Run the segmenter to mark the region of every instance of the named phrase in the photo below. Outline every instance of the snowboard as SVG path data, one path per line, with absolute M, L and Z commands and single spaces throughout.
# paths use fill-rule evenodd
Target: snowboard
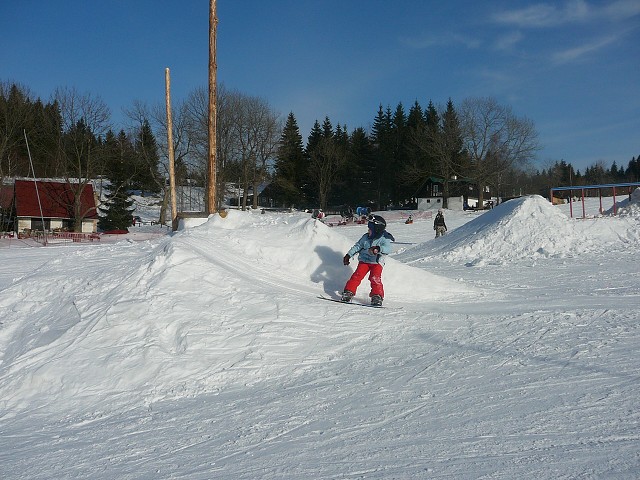
M 332 298 L 319 295 L 317 298 L 330 301 L 347 305 L 351 305 L 364 307 L 377 308 L 387 308 L 383 305 L 373 305 L 369 303 L 366 303 L 353 300 L 353 299 L 349 302 L 344 302 L 340 299 Z

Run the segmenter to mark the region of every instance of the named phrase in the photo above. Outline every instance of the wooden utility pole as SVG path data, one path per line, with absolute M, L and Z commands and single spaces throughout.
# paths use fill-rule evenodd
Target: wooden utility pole
M 217 29 L 216 0 L 210 0 L 209 33 L 209 100 L 208 133 L 209 148 L 208 157 L 208 178 L 207 201 L 208 214 L 212 214 L 216 212 L 216 150 L 217 146 L 216 135 L 217 126 L 216 99 L 217 94 L 216 83 L 217 68 L 216 53 L 216 37 Z
M 172 226 L 172 230 L 177 230 L 177 210 L 175 176 L 175 163 L 173 139 L 172 128 L 173 128 L 172 119 L 170 93 L 170 71 L 168 67 L 165 70 L 166 98 L 167 137 L 167 139 L 169 162 L 169 172 L 170 184 L 171 204 Z

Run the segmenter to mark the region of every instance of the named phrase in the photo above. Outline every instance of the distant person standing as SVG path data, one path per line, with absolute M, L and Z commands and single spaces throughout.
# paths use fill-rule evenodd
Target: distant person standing
M 442 209 L 439 209 L 437 214 L 434 220 L 434 229 L 436 232 L 435 238 L 437 238 L 444 235 L 447 230 L 447 228 L 444 217 Z

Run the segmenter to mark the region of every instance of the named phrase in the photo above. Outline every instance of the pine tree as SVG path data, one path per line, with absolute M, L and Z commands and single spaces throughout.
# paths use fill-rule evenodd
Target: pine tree
M 640 156 L 636 157 L 638 158 L 634 157 L 629 161 L 628 166 L 625 172 L 627 179 L 632 182 L 636 182 L 640 181 Z
M 305 156 L 308 162 L 307 167 L 305 170 L 303 180 L 303 192 L 308 206 L 313 207 L 317 206 L 319 202 L 318 194 L 314 186 L 316 182 L 314 178 L 314 173 L 311 168 L 311 162 L 310 160 L 320 146 L 324 137 L 323 135 L 323 131 L 318 121 L 316 120 L 309 134 L 305 151 Z
M 275 176 L 274 183 L 278 186 L 277 200 L 284 203 L 285 206 L 300 205 L 304 200 L 304 181 L 307 164 L 301 135 L 294 115 L 291 111 L 288 116 L 285 126 L 282 132 L 277 153 L 275 168 Z
M 124 230 L 132 224 L 132 209 L 133 201 L 129 199 L 128 190 L 132 178 L 135 174 L 133 146 L 125 132 L 121 130 L 117 137 L 110 129 L 105 136 L 102 146 L 102 155 L 104 156 L 105 174 L 110 183 L 110 193 L 106 195 L 106 200 L 99 210 L 101 214 L 98 224 L 99 228 L 104 231 L 115 230 Z
M 331 197 L 330 196 L 343 174 L 347 160 L 348 151 L 344 144 L 344 135 L 340 126 L 334 131 L 330 119 L 326 116 L 321 131 L 318 126 L 319 134 L 319 138 L 314 138 L 313 148 L 309 148 L 310 142 L 307 149 L 309 157 L 310 175 L 310 185 L 314 185 L 317 196 L 317 200 L 321 208 L 326 208 Z M 317 137 L 318 133 L 314 124 L 314 129 L 311 134 Z
M 387 179 L 388 166 L 392 163 L 394 148 L 392 129 L 392 113 L 388 106 L 385 112 L 380 104 L 378 112 L 373 124 L 372 131 L 372 141 L 374 145 L 374 169 L 371 173 L 372 187 L 370 195 L 366 200 L 375 204 L 375 209 L 380 209 L 388 203 L 390 197 Z
M 390 199 L 393 204 L 397 205 L 410 196 L 409 188 L 401 179 L 401 173 L 406 169 L 408 158 L 408 153 L 406 148 L 407 132 L 407 118 L 402 103 L 398 103 L 392 118 L 391 132 L 392 138 L 392 149 L 393 153 L 389 163 L 385 167 L 386 190 L 389 192 Z
M 316 120 L 311 130 L 307 140 L 306 153 L 308 155 L 316 148 L 320 141 L 323 136 L 323 132 L 318 121 Z
M 449 196 L 449 183 L 454 176 L 460 175 L 465 165 L 466 158 L 460 123 L 452 101 L 449 98 L 446 109 L 442 117 L 442 127 L 440 133 L 441 143 L 442 147 L 438 162 L 439 166 L 439 173 L 444 180 L 443 185 L 443 196 L 445 204 Z M 498 186 L 501 182 L 498 179 Z
M 371 194 L 374 190 L 375 166 L 374 150 L 370 140 L 363 128 L 357 128 L 351 133 L 349 141 L 349 165 L 345 181 L 345 189 L 348 194 L 343 202 L 352 207 L 365 206 L 367 201 L 371 199 Z
M 432 102 L 430 101 L 426 111 L 426 124 L 428 129 L 432 132 L 431 136 L 436 137 L 433 133 L 439 129 L 440 121 L 440 117 L 437 110 Z
M 132 187 L 143 191 L 147 191 L 157 193 L 161 190 L 162 181 L 159 171 L 159 165 L 160 161 L 157 142 L 150 126 L 149 122 L 145 119 L 136 137 L 134 146 L 135 150 L 135 154 L 134 158 L 135 164 L 135 175 L 132 180 Z
M 445 147 L 449 161 L 450 170 L 448 176 L 460 174 L 460 170 L 463 165 L 464 159 L 464 145 L 459 118 L 451 99 L 449 98 L 446 109 L 442 117 L 442 133 Z
M 407 129 L 416 129 L 422 125 L 426 122 L 424 114 L 420 105 L 418 101 L 416 100 L 410 109 L 409 113 L 407 117 Z
M 117 230 L 127 230 L 132 223 L 132 219 L 133 209 L 130 208 L 133 204 L 122 184 L 118 185 L 111 184 L 112 192 L 108 194 L 104 207 L 100 207 L 101 216 L 98 223 L 99 228 L 104 231 Z
M 374 144 L 379 148 L 381 142 L 384 142 L 385 137 L 387 136 L 390 130 L 390 116 L 386 116 L 381 103 L 380 103 L 378 111 L 373 123 L 371 134 L 371 139 Z
M 322 126 L 322 136 L 325 138 L 333 138 L 334 134 L 334 132 L 332 124 L 328 116 L 326 116 Z
M 28 158 L 22 130 L 27 130 L 28 135 L 32 131 L 24 126 L 29 123 L 30 116 L 26 107 L 26 94 L 15 84 L 0 83 L 0 183 L 3 175 L 12 176 L 21 175 L 26 177 L 30 174 Z
M 344 160 L 338 165 L 337 172 L 334 184 L 331 189 L 331 196 L 330 200 L 332 205 L 343 205 L 350 203 L 351 193 L 347 186 L 350 182 L 351 175 L 354 170 L 354 160 L 350 150 L 350 139 L 348 134 L 346 125 L 341 125 L 338 123 L 335 129 L 335 132 L 331 141 L 334 146 L 336 154 Z
M 339 145 L 344 148 L 348 148 L 349 136 L 347 132 L 347 128 L 346 125 L 342 127 L 339 123 L 336 127 L 334 135 L 335 142 Z
M 410 197 L 414 197 L 429 177 L 440 175 L 439 160 L 442 150 L 442 137 L 440 117 L 432 101 L 421 116 L 417 104 L 412 110 L 410 116 L 409 139 L 406 143 L 411 146 L 408 152 L 412 154 L 403 173 L 403 179 L 409 185 L 414 186 Z
M 425 172 L 428 158 L 426 153 L 420 148 L 419 141 L 425 130 L 426 126 L 426 121 L 425 114 L 417 100 L 411 108 L 407 117 L 407 133 L 405 137 L 405 145 L 406 163 L 400 173 L 399 180 L 403 182 L 407 187 L 411 197 L 415 196 L 415 193 L 423 183 L 421 172 Z
M 614 160 L 608 172 L 610 177 L 613 182 L 616 182 L 617 180 L 618 173 L 618 169 L 616 161 Z

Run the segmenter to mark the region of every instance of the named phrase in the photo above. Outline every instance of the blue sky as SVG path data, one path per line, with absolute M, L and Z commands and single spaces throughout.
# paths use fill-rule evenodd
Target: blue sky
M 457 106 L 466 98 L 490 96 L 511 107 L 516 115 L 532 119 L 540 135 L 539 169 L 563 159 L 581 170 L 598 161 L 626 166 L 631 158 L 640 155 L 640 0 L 597 1 L 593 0 L 548 1 L 404 0 L 218 0 L 218 80 L 228 88 L 264 98 L 284 117 L 292 110 L 305 140 L 314 121 L 329 117 L 333 124 L 369 128 L 380 106 L 395 108 L 400 101 L 407 111 L 416 100 L 425 108 L 430 101 L 443 106 L 450 97 Z M 13 0 L 0 2 L 0 81 L 16 81 L 46 100 L 58 86 L 76 87 L 80 92 L 99 96 L 110 106 L 116 128 L 125 127 L 122 111 L 138 99 L 151 105 L 164 103 L 164 68 L 170 67 L 174 104 L 208 81 L 208 0 Z

